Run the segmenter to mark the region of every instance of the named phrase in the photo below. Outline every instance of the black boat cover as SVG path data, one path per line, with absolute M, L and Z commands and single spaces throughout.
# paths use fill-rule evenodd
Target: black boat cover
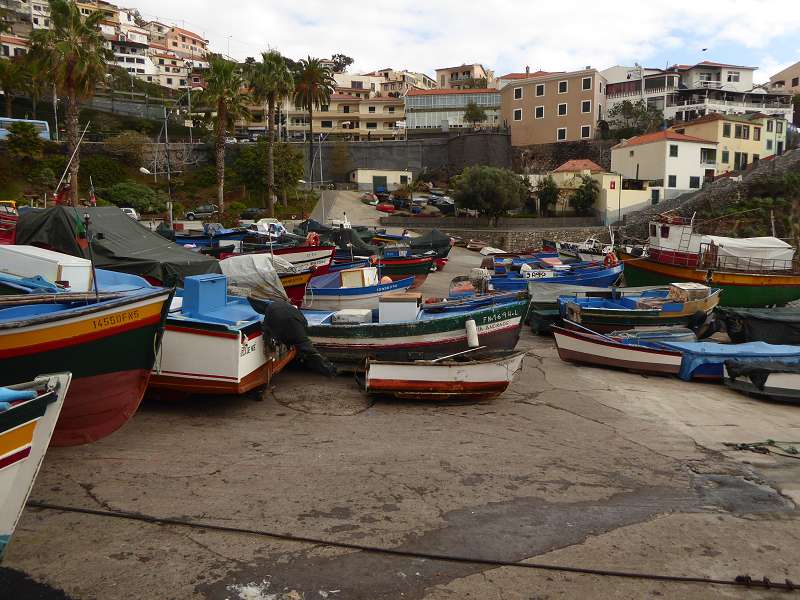
M 321 234 L 326 234 L 332 230 L 332 228 L 313 219 L 308 219 L 298 224 L 294 229 L 294 234 L 305 236 L 310 232 L 315 232 Z
M 413 250 L 432 250 L 439 251 L 450 248 L 451 244 L 451 237 L 434 228 L 427 233 L 421 236 L 409 239 L 408 244 Z
M 800 309 L 791 307 L 755 308 L 717 307 L 716 312 L 724 323 L 729 336 L 733 342 L 738 343 L 754 341 L 763 341 L 771 344 L 790 345 L 800 345 Z
M 77 207 L 58 206 L 39 212 L 31 212 L 20 216 L 16 231 L 16 243 L 22 245 L 35 245 L 63 253 L 88 259 L 90 255 L 85 233 L 84 214 L 90 217 L 90 231 L 93 237 L 92 250 L 95 267 L 149 277 L 167 286 L 179 285 L 185 276 L 213 273 L 221 273 L 218 260 L 183 248 L 155 233 L 129 217 L 117 207 Z
M 331 229 L 323 238 L 329 240 L 340 250 L 344 253 L 351 254 L 351 244 L 353 256 L 370 256 L 378 254 L 378 248 L 365 242 L 354 232 L 348 228 Z
M 725 366 L 731 378 L 743 377 L 748 377 L 756 388 L 763 391 L 769 375 L 773 373 L 800 373 L 800 365 L 792 365 L 777 361 L 749 361 L 725 360 Z

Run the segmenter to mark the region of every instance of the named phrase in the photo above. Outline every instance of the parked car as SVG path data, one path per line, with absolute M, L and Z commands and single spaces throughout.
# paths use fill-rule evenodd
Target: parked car
M 396 209 L 394 205 L 390 203 L 381 203 L 376 206 L 376 210 L 387 213 L 394 213 Z
M 214 215 L 219 213 L 218 206 L 213 204 L 209 204 L 205 205 L 201 205 L 192 210 L 187 211 L 185 214 L 185 219 L 191 221 L 198 219 L 203 219 L 211 217 Z
M 141 218 L 140 217 L 135 209 L 130 207 L 122 207 L 121 210 L 122 212 L 131 218 L 137 221 Z
M 227 136 L 224 140 L 225 144 L 236 144 L 237 142 L 237 138 L 231 136 Z
M 267 211 L 261 208 L 254 207 L 250 207 L 245 209 L 241 212 L 239 216 L 240 220 L 252 220 L 254 221 L 266 216 Z

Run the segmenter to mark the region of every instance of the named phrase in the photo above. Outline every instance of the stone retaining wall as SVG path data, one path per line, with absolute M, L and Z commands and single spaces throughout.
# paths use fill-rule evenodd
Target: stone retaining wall
M 540 248 L 543 239 L 580 242 L 591 236 L 595 236 L 607 241 L 608 231 L 604 226 L 592 227 L 558 228 L 519 230 L 487 230 L 483 229 L 469 230 L 442 230 L 447 234 L 467 240 L 471 239 L 480 241 L 495 247 L 501 248 L 511 252 L 518 252 L 530 248 Z

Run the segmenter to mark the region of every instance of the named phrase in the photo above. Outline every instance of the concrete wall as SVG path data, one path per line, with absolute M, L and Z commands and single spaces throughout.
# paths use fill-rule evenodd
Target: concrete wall
M 589 227 L 599 225 L 597 218 L 593 217 L 502 218 L 495 224 L 485 217 L 416 217 L 388 216 L 379 218 L 381 225 L 419 229 L 435 228 L 444 229 L 488 230 L 503 230 L 507 231 L 536 229 Z
M 513 252 L 517 252 L 532 248 L 541 248 L 542 239 L 577 242 L 581 242 L 592 236 L 596 236 L 602 239 L 608 239 L 608 233 L 606 228 L 602 226 L 592 227 L 554 228 L 519 230 L 454 230 L 450 232 L 446 229 L 442 231 L 467 240 L 472 239 L 481 241 L 495 247 L 501 248 Z

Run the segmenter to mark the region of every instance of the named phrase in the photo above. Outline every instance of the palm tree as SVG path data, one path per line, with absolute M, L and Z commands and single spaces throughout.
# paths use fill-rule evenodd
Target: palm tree
M 18 91 L 22 89 L 24 85 L 24 70 L 21 58 L 14 58 L 6 60 L 0 60 L 0 87 L 4 90 L 5 104 L 5 117 L 12 118 L 12 105 Z
M 31 116 L 33 120 L 37 119 L 37 110 L 38 104 L 45 92 L 49 83 L 48 73 L 40 61 L 36 60 L 36 57 L 31 54 L 26 54 L 23 64 L 24 70 L 24 87 L 31 99 L 32 107 Z
M 308 110 L 309 134 L 308 140 L 309 148 L 308 156 L 309 166 L 308 176 L 310 181 L 313 180 L 313 108 L 328 104 L 335 85 L 335 81 L 329 67 L 319 59 L 308 57 L 299 61 L 295 82 L 294 102 L 296 106 Z
M 267 198 L 269 215 L 274 217 L 275 193 L 274 170 L 274 119 L 276 106 L 292 93 L 294 86 L 293 76 L 281 54 L 274 50 L 262 53 L 261 62 L 253 63 L 249 69 L 249 84 L 253 95 L 257 102 L 266 102 L 268 151 L 267 156 Z
M 78 204 L 78 177 L 80 158 L 78 149 L 79 135 L 79 104 L 81 100 L 91 97 L 97 84 L 104 80 L 107 70 L 107 60 L 114 55 L 107 49 L 99 28 L 100 21 L 105 18 L 102 12 L 95 11 L 84 18 L 74 0 L 49 0 L 51 28 L 35 30 L 31 36 L 31 50 L 38 59 L 66 101 L 66 138 L 68 154 L 75 156 L 69 167 L 71 192 L 73 204 Z
M 238 120 L 246 117 L 248 113 L 246 106 L 248 102 L 248 96 L 243 90 L 244 83 L 243 78 L 236 63 L 225 59 L 219 55 L 211 55 L 209 59 L 209 68 L 205 76 L 206 88 L 202 94 L 202 100 L 210 110 L 215 111 L 214 120 L 217 186 L 217 201 L 220 213 L 224 212 L 225 142 L 226 134 L 229 128 Z

